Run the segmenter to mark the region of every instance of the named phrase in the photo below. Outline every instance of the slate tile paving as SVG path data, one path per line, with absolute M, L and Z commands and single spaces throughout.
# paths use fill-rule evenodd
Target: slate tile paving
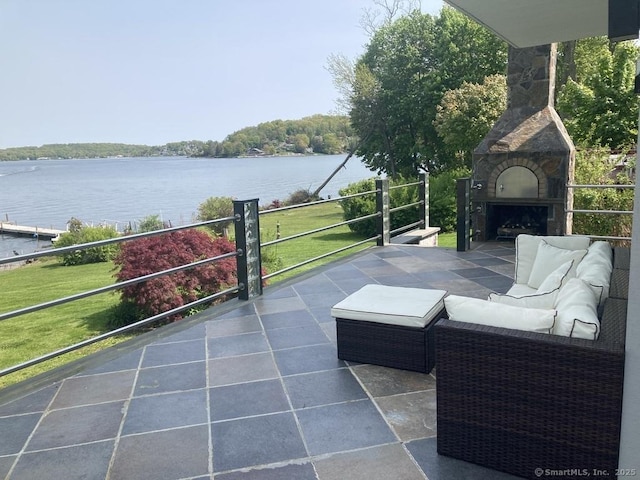
M 373 248 L 265 290 L 265 295 L 248 302 L 235 300 L 201 313 L 180 325 L 170 325 L 138 338 L 131 346 L 108 350 L 86 360 L 81 371 L 62 368 L 51 373 L 47 379 L 0 390 L 0 477 L 9 480 L 52 478 L 261 480 L 446 479 L 455 478 L 508 480 L 512 477 L 436 454 L 435 374 L 424 374 L 338 360 L 334 319 L 330 315 L 330 307 L 367 283 L 446 289 L 452 293 L 482 297 L 512 283 L 514 250 L 508 243 L 482 245 L 470 252 L 399 245 Z

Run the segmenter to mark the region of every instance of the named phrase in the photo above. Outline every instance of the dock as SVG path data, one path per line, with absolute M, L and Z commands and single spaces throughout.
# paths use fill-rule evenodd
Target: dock
M 16 225 L 16 224 L 0 222 L 0 234 L 4 234 L 20 236 L 28 236 L 36 238 L 55 239 L 60 235 L 66 231 L 49 228 Z

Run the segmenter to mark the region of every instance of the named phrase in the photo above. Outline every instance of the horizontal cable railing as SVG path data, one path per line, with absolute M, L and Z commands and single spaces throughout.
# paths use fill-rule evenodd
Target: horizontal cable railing
M 222 291 L 218 292 L 209 296 L 142 320 L 110 331 L 47 354 L 5 369 L 0 370 L 0 377 L 7 375 L 26 368 L 74 351 L 118 335 L 132 331 L 151 324 L 203 304 L 209 303 L 217 299 L 237 292 L 239 287 L 235 287 Z
M 377 218 L 382 215 L 382 212 L 376 212 L 372 214 L 361 216 L 357 218 L 298 233 L 285 237 L 261 243 L 260 247 L 263 248 L 279 244 L 343 226 L 351 225 L 369 219 Z M 309 264 L 337 254 L 356 247 L 379 239 L 381 235 L 377 235 L 369 238 L 323 254 L 291 265 L 274 272 L 264 275 L 263 279 L 267 280 Z M 337 203 L 348 199 L 366 196 L 367 195 L 378 195 L 382 192 L 378 189 L 342 196 L 336 198 L 305 203 L 261 211 L 259 215 L 263 216 L 293 209 L 308 207 L 320 204 L 331 203 Z
M 352 244 L 326 253 L 285 268 L 267 275 L 263 276 L 264 279 L 269 279 L 275 276 L 285 273 L 303 266 L 328 257 L 356 247 L 378 239 L 381 237 L 377 235 L 375 236 Z
M 138 239 L 162 235 L 177 231 L 195 228 L 202 226 L 207 226 L 238 220 L 235 216 L 218 219 L 180 226 L 172 227 L 164 229 L 122 236 L 75 245 L 64 247 L 58 247 L 28 254 L 17 255 L 13 257 L 0 258 L 0 265 L 5 264 L 26 261 L 51 256 L 63 255 L 66 253 L 85 250 L 91 248 L 99 247 L 126 242 Z
M 426 184 L 426 177 L 421 177 L 420 181 L 390 186 L 387 180 L 378 180 L 379 184 L 376 189 L 325 200 L 311 202 L 261 211 L 260 216 L 281 212 L 297 208 L 302 208 L 326 203 L 339 202 L 353 198 L 376 194 L 378 205 L 389 201 L 388 195 L 383 195 L 383 189 L 390 190 Z M 379 231 L 375 236 L 294 264 L 263 276 L 264 280 L 269 279 L 331 256 L 376 240 L 380 244 L 386 243 L 384 231 Z M 357 218 L 333 224 L 323 227 L 298 233 L 285 237 L 261 243 L 261 248 L 272 246 L 346 225 L 350 225 L 370 219 L 379 219 L 384 216 L 383 209 L 368 215 L 363 215 Z M 414 207 L 427 205 L 424 199 L 413 203 L 393 208 L 386 208 L 388 214 Z M 424 219 L 388 232 L 391 237 L 396 233 L 409 230 L 424 224 Z M 381 222 L 382 225 L 388 225 L 390 219 L 386 218 L 386 222 Z M 384 226 L 378 229 L 385 230 Z
M 4 376 L 85 347 L 120 334 L 132 331 L 197 307 L 238 293 L 245 287 L 241 282 L 234 286 L 161 313 L 84 340 L 55 351 L 21 363 L 11 367 L 0 370 L 0 377 Z M 161 277 L 215 263 L 228 258 L 236 258 L 243 255 L 243 251 L 234 251 L 171 268 L 105 286 L 7 312 L 0 313 L 0 322 L 13 318 L 109 292 L 120 290 L 127 287 Z M 163 235 L 177 231 L 237 221 L 238 217 L 234 216 L 148 232 L 121 236 L 109 239 L 64 247 L 53 248 L 33 253 L 0 259 L 0 264 L 6 264 L 25 261 L 39 258 L 63 255 L 67 253 L 81 251 L 93 248 L 133 241 L 140 239 Z
M 218 261 L 223 259 L 237 256 L 238 252 L 232 252 L 199 261 L 150 274 L 91 290 L 24 308 L 8 312 L 0 315 L 0 321 L 52 307 L 104 293 L 121 289 L 128 286 L 144 282 L 152 279 L 201 266 Z
M 6 312 L 0 314 L 0 324 L 7 320 L 105 293 L 119 290 L 154 279 L 218 262 L 230 258 L 235 258 L 237 265 L 237 285 L 158 314 L 89 338 L 0 371 L 0 377 L 10 374 L 118 335 L 139 329 L 196 307 L 209 304 L 217 300 L 234 296 L 245 300 L 262 293 L 261 287 L 263 282 L 285 273 L 374 241 L 379 245 L 387 245 L 389 236 L 425 224 L 426 213 L 422 212 L 418 221 L 391 231 L 388 227 L 390 213 L 417 207 L 425 209 L 429 206 L 425 198 L 413 203 L 389 209 L 389 190 L 419 185 L 423 188 L 427 184 L 425 175 L 420 181 L 399 185 L 389 186 L 388 180 L 376 180 L 376 189 L 325 200 L 320 200 L 273 209 L 258 211 L 257 199 L 248 201 L 234 201 L 234 215 L 222 218 L 146 232 L 127 235 L 76 245 L 61 247 L 0 259 L 0 265 L 26 262 L 46 257 L 59 256 L 70 253 L 163 235 L 178 231 L 235 222 L 235 247 L 234 251 L 108 285 Z M 262 243 L 257 225 L 258 217 L 296 209 L 311 207 L 328 203 L 338 203 L 367 195 L 375 196 L 378 207 L 374 213 L 368 214 Z M 376 234 L 369 237 L 307 259 L 268 274 L 263 274 L 259 256 L 255 251 L 341 227 L 349 226 L 368 220 L 376 220 Z
M 265 247 L 275 245 L 286 241 L 304 237 L 310 235 L 342 226 L 350 225 L 367 219 L 380 217 L 381 213 L 376 213 L 360 217 L 356 219 L 340 222 L 316 229 L 303 232 L 286 237 L 262 243 L 260 247 Z
M 602 189 L 625 190 L 635 190 L 635 184 L 586 184 L 582 185 L 578 184 L 567 184 L 567 189 Z M 578 214 L 601 215 L 633 215 L 634 211 L 630 210 L 594 209 L 565 209 L 565 213 Z M 621 241 L 631 241 L 631 236 L 601 235 L 594 235 L 588 234 L 588 236 L 594 240 Z
M 261 211 L 259 215 L 267 215 L 284 211 L 308 207 L 322 204 L 338 202 L 347 199 L 354 198 L 379 193 L 379 190 L 372 190 L 364 192 L 337 197 L 337 198 L 312 201 L 304 203 L 275 208 L 270 209 Z

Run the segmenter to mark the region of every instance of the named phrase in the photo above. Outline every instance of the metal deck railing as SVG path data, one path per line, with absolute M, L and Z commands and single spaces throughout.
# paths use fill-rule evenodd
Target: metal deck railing
M 172 316 L 212 302 L 221 298 L 237 297 L 246 300 L 262 294 L 262 285 L 267 280 L 345 251 L 374 241 L 379 245 L 388 244 L 395 233 L 422 225 L 428 227 L 428 175 L 421 175 L 419 181 L 390 187 L 387 179 L 376 180 L 376 188 L 370 191 L 324 200 L 260 211 L 258 207 L 258 199 L 243 201 L 234 201 L 234 215 L 228 217 L 148 232 L 128 235 L 82 244 L 56 248 L 0 259 L 0 265 L 25 262 L 46 257 L 58 256 L 77 251 L 134 241 L 144 238 L 160 236 L 177 231 L 205 227 L 233 222 L 235 226 L 235 251 L 182 265 L 49 301 L 6 312 L 0 314 L 0 322 L 108 292 L 112 292 L 153 279 L 217 262 L 229 258 L 236 258 L 237 284 L 216 293 L 161 313 L 81 341 L 0 370 L 0 377 L 35 365 L 112 337 L 138 329 L 166 319 Z M 359 217 L 262 243 L 259 225 L 259 217 L 289 210 L 307 208 L 326 203 L 336 203 L 363 196 L 376 196 L 376 212 Z M 262 274 L 261 252 L 263 248 L 279 244 L 343 226 L 349 226 L 369 219 L 376 219 L 377 230 L 375 235 L 283 268 L 275 272 Z M 419 185 L 419 198 L 417 202 L 394 208 L 389 207 L 389 189 L 405 188 Z M 419 207 L 419 220 L 390 232 L 390 214 L 411 207 Z

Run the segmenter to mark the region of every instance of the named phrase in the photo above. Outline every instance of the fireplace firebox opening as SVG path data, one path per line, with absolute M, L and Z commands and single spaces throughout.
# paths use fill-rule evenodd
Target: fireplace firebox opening
M 542 235 L 547 235 L 547 220 L 549 209 L 548 205 L 523 205 L 487 204 L 487 217 L 488 221 L 486 235 L 486 239 L 513 239 L 519 234 Z

